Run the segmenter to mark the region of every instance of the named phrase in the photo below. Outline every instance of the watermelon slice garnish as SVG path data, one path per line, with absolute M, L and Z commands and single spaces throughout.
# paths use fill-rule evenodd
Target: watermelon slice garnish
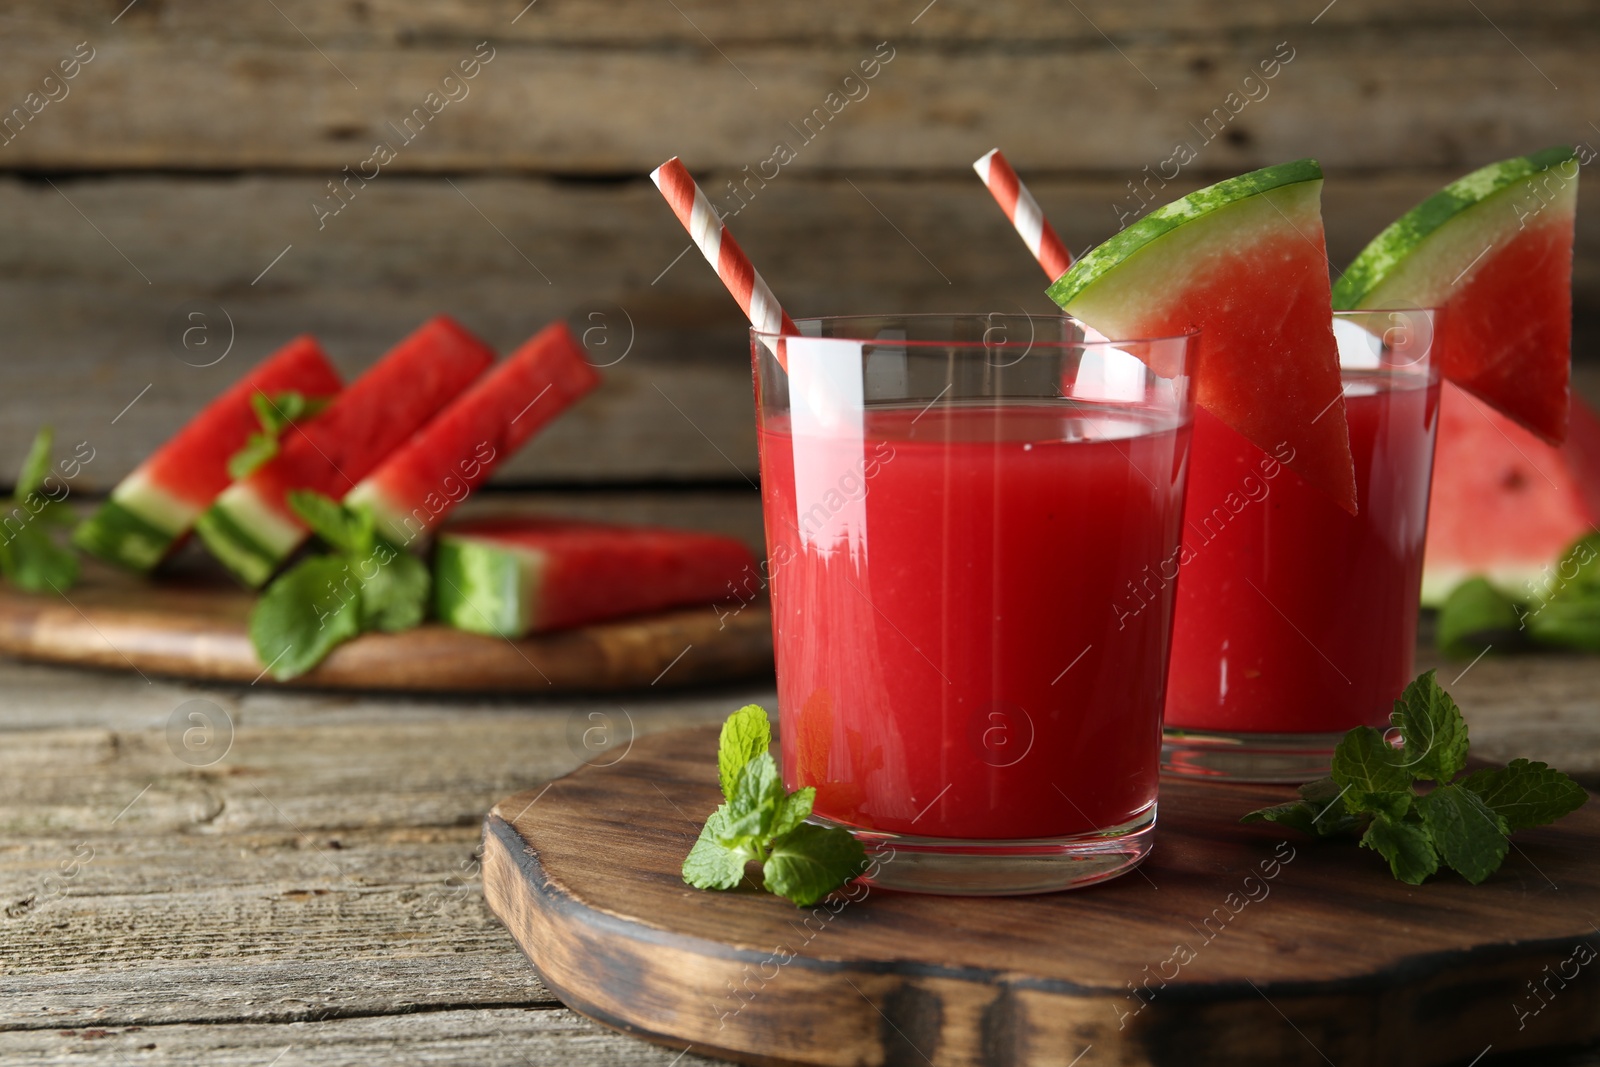
M 301 336 L 289 342 L 217 397 L 131 472 L 112 491 L 108 500 L 75 530 L 74 543 L 104 560 L 143 573 L 155 567 L 190 530 L 199 515 L 233 482 L 227 462 L 260 427 L 250 399 L 258 392 L 269 397 L 292 392 L 322 401 L 340 392 L 342 381 L 313 337 Z
M 1329 278 L 1320 207 L 1322 172 L 1316 161 L 1302 160 L 1255 171 L 1200 190 L 1151 212 L 1079 259 L 1047 292 L 1062 308 L 1111 339 L 1169 336 L 1200 327 L 1199 353 L 1190 370 L 1196 403 L 1267 452 L 1293 451 L 1286 464 L 1353 514 L 1357 511 L 1356 490 L 1331 313 Z
M 511 455 L 541 428 L 601 382 L 598 373 L 586 362 L 584 350 L 563 321 L 544 328 L 498 366 L 478 380 L 369 474 L 345 498 L 346 504 L 370 506 L 378 519 L 380 532 L 396 545 L 406 546 L 439 525 L 452 509 L 488 478 L 497 464 Z
M 725 600 L 756 574 L 754 554 L 740 540 L 712 533 L 539 517 L 501 516 L 450 525 L 439 534 L 434 566 L 435 610 L 440 621 L 467 631 L 505 637 L 574 626 L 669 608 Z
M 1572 256 L 1579 166 L 1573 148 L 1562 146 L 1488 165 L 1452 183 L 1386 228 L 1356 258 L 1333 289 L 1334 306 L 1343 309 L 1440 307 L 1433 352 L 1442 374 L 1553 444 L 1564 439 L 1569 402 Z
M 1595 532 L 1600 521 L 1600 417 L 1576 395 L 1572 396 L 1566 441 L 1559 447 L 1550 445 L 1464 391 L 1446 382 L 1442 387 L 1438 431 L 1429 508 L 1422 586 L 1422 604 L 1439 607 L 1456 585 L 1470 577 L 1483 576 L 1509 596 L 1535 604 L 1557 594 L 1575 572 L 1573 560 L 1563 556 L 1574 540 Z
M 302 488 L 340 499 L 385 458 L 461 392 L 493 362 L 494 351 L 448 317 L 438 315 L 407 337 L 347 388 L 316 418 L 285 433 L 278 454 L 245 478 L 234 483 L 196 520 L 196 529 L 210 552 L 250 587 L 260 587 L 310 534 L 288 505 L 287 492 Z

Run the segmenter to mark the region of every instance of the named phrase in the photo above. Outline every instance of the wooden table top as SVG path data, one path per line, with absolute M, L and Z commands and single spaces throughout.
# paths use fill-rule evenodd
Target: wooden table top
M 468 700 L 253 690 L 0 662 L 0 1063 L 204 1063 L 245 1067 L 374 1062 L 431 1064 L 681 1064 L 697 1061 L 614 1033 L 566 1010 L 543 987 L 484 903 L 474 854 L 484 813 L 495 800 L 538 785 L 579 763 L 583 731 L 605 716 L 621 736 L 719 720 L 752 700 L 772 706 L 771 683 L 600 699 Z M 1473 732 L 1475 755 L 1545 759 L 1600 786 L 1600 657 L 1484 658 L 1459 677 L 1461 664 L 1439 672 L 1462 704 Z M 231 744 L 219 760 L 181 745 L 190 711 L 232 723 Z M 1600 1065 L 1600 1049 L 1540 1064 Z

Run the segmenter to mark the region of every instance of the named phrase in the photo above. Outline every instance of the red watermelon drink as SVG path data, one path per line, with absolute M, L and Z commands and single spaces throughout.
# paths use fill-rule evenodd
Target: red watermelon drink
M 1335 319 L 1359 510 L 1354 516 L 1283 464 L 1291 449 L 1263 450 L 1203 410 L 1196 414 L 1184 532 L 1167 706 L 1163 768 L 1169 772 L 1266 780 L 1304 780 L 1324 773 L 1339 738 L 1353 726 L 1386 726 L 1395 699 L 1411 679 L 1433 448 L 1439 413 L 1438 376 L 1431 362 L 1432 312 L 1341 312 Z M 1118 610 L 1137 614 L 1147 592 L 1136 582 Z
M 875 881 L 897 888 L 966 894 L 1045 891 L 1112 878 L 1144 857 L 1155 810 L 1160 724 L 1173 598 L 1169 591 L 1120 630 L 1109 606 L 1147 561 L 1177 552 L 1189 429 L 1186 364 L 1194 335 L 1129 343 L 1084 342 L 1081 325 L 1066 317 L 914 316 L 801 320 L 801 336 L 784 337 L 787 373 L 777 363 L 775 335 L 753 334 L 785 784 L 816 789 L 814 814 L 853 829 L 869 847 L 894 857 Z

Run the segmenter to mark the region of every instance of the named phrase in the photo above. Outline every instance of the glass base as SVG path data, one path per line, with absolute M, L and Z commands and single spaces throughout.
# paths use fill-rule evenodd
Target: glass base
M 1154 804 L 1133 820 L 1098 832 L 1045 839 L 975 840 L 911 836 L 857 828 L 815 816 L 811 821 L 847 829 L 863 844 L 871 862 L 863 881 L 883 889 L 953 896 L 995 896 L 1045 893 L 1093 885 L 1126 873 L 1141 863 L 1151 849 L 1156 810 Z
M 1262 783 L 1302 783 L 1325 777 L 1329 772 L 1332 754 L 1345 733 L 1294 733 L 1215 732 L 1168 728 L 1163 733 L 1161 769 L 1164 774 L 1187 777 Z

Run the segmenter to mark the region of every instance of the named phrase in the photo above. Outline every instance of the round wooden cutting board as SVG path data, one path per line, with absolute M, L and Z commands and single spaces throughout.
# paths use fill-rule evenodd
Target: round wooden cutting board
M 510 640 L 467 633 L 433 623 L 397 634 L 366 634 L 335 649 L 320 666 L 286 684 L 333 689 L 534 693 L 680 685 L 743 677 L 772 670 L 771 617 L 765 602 L 734 611 L 706 606 Z M 213 681 L 272 684 L 248 639 L 247 620 L 254 596 L 216 575 L 186 573 L 149 582 L 90 563 L 81 582 L 63 593 L 29 594 L 0 586 L 0 652 L 29 660 L 132 671 Z
M 1155 849 L 1142 869 L 1097 887 L 1047 896 L 968 899 L 900 894 L 859 886 L 805 911 L 750 888 L 715 894 L 684 886 L 678 872 L 702 821 L 717 805 L 716 727 L 641 737 L 624 756 L 601 759 L 548 786 L 497 804 L 485 823 L 484 889 L 488 900 L 553 991 L 571 1007 L 614 1027 L 682 1049 L 755 1063 L 1124 1067 L 1131 1065 L 1407 1065 L 1490 1063 L 1503 1054 L 1600 1039 L 1600 805 L 1591 804 L 1555 826 L 1519 834 L 1501 871 L 1476 888 L 1447 873 L 1418 888 L 1393 881 L 1377 855 L 1346 843 L 1317 843 L 1236 820 L 1244 812 L 1291 796 L 1288 788 L 1163 781 Z

